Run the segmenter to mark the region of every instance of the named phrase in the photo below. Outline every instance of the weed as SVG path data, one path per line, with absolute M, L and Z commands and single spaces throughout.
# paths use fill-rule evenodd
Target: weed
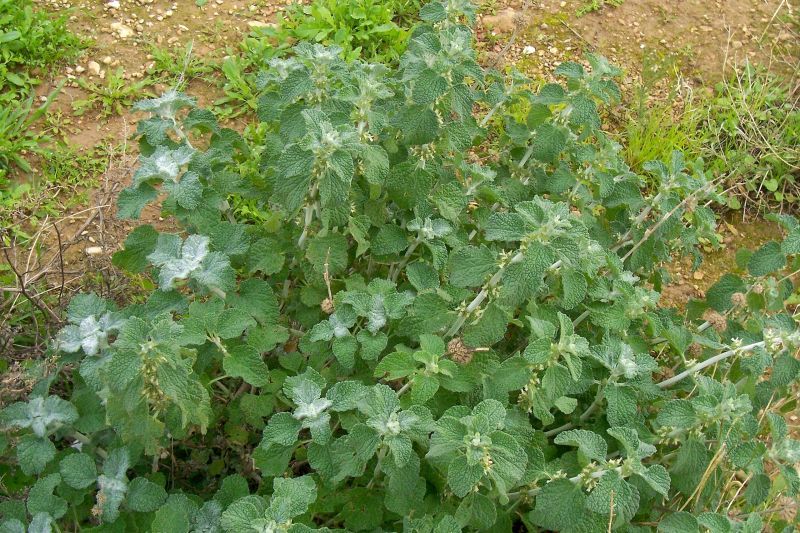
M 0 106 L 0 186 L 14 169 L 18 169 L 26 173 L 30 173 L 32 169 L 27 159 L 28 154 L 43 154 L 46 150 L 42 143 L 49 140 L 48 136 L 36 130 L 33 126 L 45 113 L 59 91 L 60 86 L 48 95 L 45 102 L 38 106 L 34 105 L 34 96 L 30 96 L 25 101 L 15 105 Z
M 394 6 L 392 2 L 386 3 L 375 0 L 314 0 L 310 5 L 292 4 L 280 18 L 272 36 L 279 46 L 288 46 L 292 41 L 303 40 L 341 47 L 345 58 L 349 60 L 360 58 L 365 60 L 385 62 L 396 61 L 405 48 L 408 32 L 395 23 L 396 12 L 392 10 Z M 401 9 L 408 9 L 413 3 L 400 2 L 395 5 Z M 399 17 L 404 21 L 409 21 L 408 14 Z
M 578 17 L 586 15 L 586 14 L 598 11 L 609 5 L 615 7 L 619 7 L 625 0 L 585 0 L 581 7 L 577 10 L 576 14 Z
M 63 145 L 57 145 L 48 149 L 40 160 L 40 169 L 36 175 L 27 176 L 25 181 L 14 181 L 6 180 L 0 190 L 0 225 L 7 230 L 19 245 L 24 245 L 29 241 L 31 233 L 39 227 L 40 221 L 47 217 L 56 217 L 72 208 L 85 203 L 87 198 L 87 190 L 97 185 L 97 177 L 101 175 L 107 164 L 108 152 L 104 147 L 80 152 Z
M 800 108 L 800 86 L 789 84 L 778 75 L 747 64 L 725 81 L 717 84 L 714 95 L 707 103 L 707 113 L 702 128 L 709 135 L 700 154 L 709 162 L 711 170 L 722 178 L 728 194 L 729 207 L 745 211 L 749 208 L 761 213 L 773 209 L 794 211 L 800 208 Z
M 189 41 L 182 52 L 168 48 L 162 48 L 155 45 L 151 46 L 150 53 L 153 58 L 153 67 L 149 70 L 150 75 L 164 83 L 177 86 L 197 78 L 202 78 L 213 72 L 214 68 L 202 58 L 193 54 L 193 43 Z
M 703 119 L 701 108 L 692 92 L 685 87 L 679 74 L 683 57 L 679 55 L 656 56 L 651 52 L 644 55 L 641 71 L 641 83 L 636 89 L 633 105 L 625 110 L 624 129 L 626 159 L 633 168 L 641 168 L 646 161 L 666 159 L 673 151 L 678 150 L 695 157 L 700 156 L 700 147 L 706 135 L 701 126 Z M 657 92 L 667 92 L 663 96 L 652 100 L 651 95 Z
M 225 95 L 215 101 L 215 105 L 223 107 L 223 113 L 231 118 L 247 112 L 253 112 L 257 109 L 259 93 L 255 86 L 255 77 L 246 70 L 250 66 L 247 60 L 236 56 L 229 56 L 222 61 L 221 70 L 224 76 L 223 89 Z
M 27 97 L 30 87 L 38 83 L 37 77 L 45 69 L 59 62 L 70 60 L 78 56 L 87 43 L 67 30 L 67 15 L 55 16 L 34 8 L 33 0 L 0 0 L 0 103 Z
M 99 118 L 105 118 L 115 113 L 120 115 L 138 99 L 149 94 L 145 89 L 153 83 L 146 77 L 138 81 L 129 80 L 125 78 L 123 68 L 121 67 L 114 71 L 109 71 L 105 81 L 100 83 L 86 78 L 78 78 L 79 86 L 88 93 L 87 97 L 73 102 L 73 110 L 76 116 L 80 116 L 91 110 L 99 108 Z

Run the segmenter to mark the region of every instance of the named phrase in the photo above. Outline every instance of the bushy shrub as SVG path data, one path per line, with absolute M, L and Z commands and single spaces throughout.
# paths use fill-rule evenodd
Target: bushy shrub
M 748 274 L 727 274 L 684 314 L 658 306 L 664 263 L 714 237 L 714 215 L 705 205 L 712 188 L 699 163 L 686 163 L 680 155 L 646 166 L 659 185 L 652 197 L 642 194 L 643 178 L 626 167 L 619 147 L 602 132 L 598 108 L 617 100 L 616 70 L 600 57 L 557 67 L 564 84 L 549 84 L 534 93 L 519 75 L 508 82 L 478 66 L 471 45 L 471 6 L 452 2 L 426 4 L 398 69 L 342 60 L 338 49 L 301 43 L 292 57 L 273 61 L 263 75 L 259 143 L 249 145 L 177 91 L 137 105 L 152 116 L 139 124 L 141 156 L 131 186 L 119 195 L 119 216 L 137 218 L 146 205 L 155 202 L 185 230 L 180 234 L 160 233 L 148 224 L 133 230 L 113 262 L 133 273 L 151 273 L 157 286 L 146 302 L 121 308 L 90 293 L 74 299 L 54 347 L 62 354 L 55 372 L 2 414 L 9 444 L 2 481 L 16 496 L 0 505 L 8 531 L 101 524 L 102 530 L 199 531 L 449 531 L 471 530 L 646 531 L 759 531 L 762 508 L 783 494 L 797 494 L 799 442 L 790 439 L 783 413 L 797 403 L 790 393 L 800 371 L 797 324 L 784 304 L 793 287 L 783 270 L 797 265 L 800 225 L 784 216 L 787 238 L 739 255 Z M 240 197 L 260 201 L 267 216 L 258 224 L 239 221 L 232 206 Z

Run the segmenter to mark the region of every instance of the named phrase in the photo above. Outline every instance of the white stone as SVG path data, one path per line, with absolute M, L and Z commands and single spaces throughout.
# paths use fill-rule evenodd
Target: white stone
M 89 61 L 87 65 L 87 70 L 88 68 L 89 73 L 95 76 L 99 76 L 101 69 L 100 65 L 98 62 L 94 61 Z
M 103 248 L 99 246 L 94 246 L 90 247 L 87 247 L 84 252 L 88 255 L 98 255 L 103 253 Z
M 134 30 L 122 23 L 118 22 L 115 22 L 110 25 L 111 30 L 119 35 L 119 37 L 125 39 L 134 35 Z
M 535 53 L 536 52 L 536 48 L 534 46 L 528 45 L 523 48 L 522 53 L 525 55 L 531 55 Z

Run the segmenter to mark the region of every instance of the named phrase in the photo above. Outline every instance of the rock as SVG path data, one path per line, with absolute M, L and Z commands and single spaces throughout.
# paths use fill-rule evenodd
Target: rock
M 80 66 L 76 66 L 75 71 L 76 73 L 80 74 L 84 72 L 85 70 L 85 68 L 79 65 Z
M 99 255 L 103 253 L 103 248 L 99 246 L 92 246 L 86 248 L 85 251 L 86 254 L 91 256 L 94 255 Z
M 536 48 L 534 46 L 528 45 L 523 48 L 522 53 L 525 55 L 531 55 L 535 53 L 536 52 Z
M 268 27 L 269 25 L 270 24 L 262 21 L 255 20 L 251 20 L 247 22 L 247 24 L 250 28 L 257 28 Z
M 124 24 L 119 22 L 115 22 L 110 25 L 111 30 L 117 34 L 120 38 L 125 39 L 130 37 L 134 35 L 134 30 Z
M 88 68 L 89 73 L 95 76 L 99 76 L 101 69 L 100 65 L 98 62 L 94 61 L 89 61 L 87 65 L 87 70 Z
M 700 271 L 697 271 L 693 273 L 693 278 L 698 281 L 703 279 L 704 277 L 704 273 Z
M 494 15 L 488 15 L 483 17 L 481 21 L 484 27 L 497 33 L 511 33 L 515 28 L 515 20 L 517 17 L 517 12 L 511 8 L 506 8 Z
M 106 56 L 102 58 L 101 62 L 105 65 L 109 65 L 112 63 L 112 59 L 111 56 Z
M 105 5 L 111 9 L 115 9 L 115 10 L 120 8 L 120 2 L 117 0 L 111 0 Z

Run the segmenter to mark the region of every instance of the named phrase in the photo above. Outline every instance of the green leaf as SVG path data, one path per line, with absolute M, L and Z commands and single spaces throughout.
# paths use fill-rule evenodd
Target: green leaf
M 412 92 L 415 103 L 424 105 L 432 103 L 446 92 L 448 88 L 448 81 L 432 69 L 424 69 L 416 78 L 414 82 L 413 92 Z
M 159 192 L 153 187 L 145 182 L 135 187 L 132 186 L 122 190 L 117 199 L 117 217 L 122 220 L 131 219 L 138 219 L 145 206 L 157 198 Z
M 786 264 L 786 257 L 781 250 L 781 245 L 773 240 L 765 244 L 751 256 L 748 265 L 748 269 L 751 275 L 756 276 L 764 276 L 784 268 Z
M 450 283 L 457 287 L 475 287 L 480 286 L 487 281 L 487 277 L 498 269 L 495 257 L 491 250 L 485 246 L 466 246 L 451 254 L 448 262 L 449 278 Z
M 471 324 L 465 329 L 464 336 L 464 341 L 468 346 L 475 347 L 488 347 L 500 341 L 505 334 L 508 323 L 508 317 L 506 313 L 502 308 L 492 302 L 488 305 L 480 319 L 475 323 Z
M 766 501 L 769 496 L 772 483 L 769 477 L 765 474 L 757 474 L 751 478 L 745 490 L 744 495 L 748 504 L 754 506 L 758 505 Z
M 259 496 L 249 495 L 232 503 L 223 513 L 221 519 L 221 526 L 228 532 L 239 532 L 260 531 L 260 524 L 264 523 L 264 518 L 267 507 L 264 499 Z
M 497 511 L 494 501 L 483 494 L 477 493 L 470 493 L 461 502 L 456 512 L 456 518 L 462 528 L 467 527 L 482 531 L 491 528 L 497 520 Z
M 605 387 L 603 394 L 607 402 L 606 418 L 611 426 L 621 426 L 626 425 L 634 421 L 637 416 L 637 398 L 633 389 L 629 387 L 615 384 L 610 384 Z
M 27 475 L 34 475 L 42 473 L 50 461 L 55 457 L 56 449 L 52 442 L 47 437 L 40 437 L 30 434 L 21 436 L 16 449 L 17 460 L 23 473 Z
M 660 521 L 657 528 L 660 533 L 692 533 L 699 532 L 699 525 L 696 518 L 687 512 L 678 512 L 667 515 Z
M 544 124 L 537 128 L 533 141 L 530 146 L 532 150 L 532 158 L 547 163 L 554 163 L 565 147 L 567 139 L 565 132 L 561 129 L 550 124 Z
M 577 529 L 584 520 L 585 508 L 587 498 L 579 486 L 565 479 L 557 479 L 545 485 L 537 496 L 534 510 L 530 513 L 529 518 L 533 523 L 545 529 L 556 531 L 572 531 Z
M 560 433 L 555 437 L 554 442 L 560 445 L 565 445 L 576 446 L 583 455 L 589 460 L 594 460 L 600 462 L 605 462 L 607 453 L 607 443 L 601 436 L 591 431 L 579 429 L 570 430 Z
M 492 445 L 490 449 L 490 456 L 494 464 L 490 467 L 488 475 L 493 480 L 498 491 L 504 496 L 524 475 L 527 462 L 527 455 L 521 445 L 511 435 L 498 431 L 491 434 Z
M 658 423 L 663 426 L 679 428 L 691 428 L 697 423 L 698 419 L 695 410 L 690 401 L 681 399 L 667 401 L 659 410 L 657 417 Z
M 732 295 L 736 293 L 744 293 L 748 290 L 743 280 L 734 274 L 726 273 L 713 285 L 706 291 L 706 297 L 707 301 L 712 308 L 721 313 L 725 312 L 733 307 Z
M 228 294 L 227 301 L 231 307 L 245 311 L 262 325 L 269 324 L 277 324 L 280 314 L 278 300 L 271 287 L 266 281 L 258 279 L 249 279 L 242 282 L 239 286 L 239 290 L 238 294 L 232 293 Z
M 483 466 L 479 463 L 470 465 L 464 455 L 457 456 L 449 463 L 447 471 L 447 481 L 449 486 L 457 497 L 462 498 L 467 495 L 480 480 L 483 476 Z
M 61 476 L 56 473 L 39 478 L 31 488 L 28 494 L 27 501 L 27 507 L 29 515 L 35 515 L 41 512 L 46 513 L 56 519 L 63 517 L 66 513 L 68 508 L 65 500 L 53 494 L 54 491 L 61 482 Z
M 440 283 L 439 274 L 429 265 L 420 261 L 417 261 L 407 266 L 405 271 L 409 281 L 416 290 L 420 292 L 428 290 L 433 290 L 439 287 Z
M 179 91 L 171 89 L 163 93 L 160 97 L 149 99 L 139 100 L 133 107 L 134 110 L 148 112 L 159 117 L 171 119 L 175 117 L 177 112 L 184 108 L 193 108 L 196 104 L 196 100 Z
M 260 354 L 256 349 L 248 345 L 240 345 L 230 350 L 223 360 L 223 366 L 225 373 L 232 377 L 239 377 L 249 384 L 255 387 L 264 387 L 269 381 L 269 371 Z
M 7 427 L 30 428 L 36 436 L 44 438 L 50 430 L 58 426 L 71 424 L 78 419 L 78 412 L 71 403 L 56 396 L 51 395 L 46 398 L 36 397 L 27 402 L 17 402 L 5 408 L 0 414 L 0 422 Z
M 417 145 L 429 143 L 436 137 L 439 127 L 438 121 L 435 113 L 431 110 L 421 106 L 404 106 L 395 118 L 395 125 L 402 134 L 404 142 L 410 145 Z
M 272 444 L 276 444 L 282 446 L 291 446 L 295 444 L 302 425 L 301 421 L 293 417 L 291 413 L 285 412 L 280 412 L 271 417 L 267 426 L 264 430 L 262 440 L 259 446 L 267 448 Z
M 372 252 L 378 255 L 391 255 L 400 253 L 408 247 L 408 239 L 404 230 L 398 226 L 391 224 L 386 224 L 381 227 L 376 235 L 371 241 L 371 248 Z
M 593 512 L 604 515 L 614 514 L 614 523 L 618 525 L 626 524 L 632 519 L 639 507 L 639 492 L 635 487 L 623 479 L 617 471 L 612 470 L 605 473 L 600 479 L 598 483 L 586 500 L 586 508 Z
M 129 508 L 134 511 L 139 512 L 151 512 L 157 510 L 164 502 L 167 498 L 167 493 L 162 487 L 142 477 L 137 477 L 131 481 L 128 488 L 128 492 L 126 501 Z
M 585 277 L 582 272 L 569 269 L 562 272 L 562 288 L 563 292 L 562 301 L 562 307 L 565 309 L 572 309 L 582 302 L 586 296 L 587 288 L 587 282 Z
M 307 258 L 317 272 L 321 274 L 325 272 L 326 263 L 328 267 L 328 272 L 331 276 L 338 274 L 344 270 L 348 263 L 348 245 L 346 237 L 340 234 L 334 233 L 330 233 L 325 236 L 317 236 L 310 240 L 306 254 Z
M 77 453 L 66 456 L 60 463 L 60 471 L 63 481 L 69 486 L 75 489 L 83 489 L 95 483 L 97 476 L 97 469 L 94 461 L 91 456 L 83 453 Z
M 279 519 L 284 517 L 289 518 L 293 518 L 303 514 L 307 511 L 309 507 L 317 498 L 317 491 L 315 482 L 311 476 L 307 475 L 295 478 L 275 478 L 273 481 L 273 493 L 270 502 L 269 510 L 272 517 L 277 518 L 279 522 L 286 521 Z
M 435 395 L 439 388 L 440 384 L 438 378 L 435 376 L 429 376 L 422 374 L 418 374 L 413 379 L 411 389 L 411 400 L 414 404 L 421 405 L 425 403 Z
M 114 254 L 112 258 L 112 263 L 117 267 L 132 273 L 140 273 L 144 271 L 148 264 L 147 257 L 155 248 L 158 237 L 158 232 L 150 225 L 137 226 L 125 239 L 124 249 Z
M 652 489 L 667 498 L 670 486 L 670 477 L 665 467 L 659 464 L 654 464 L 638 474 Z
M 189 514 L 194 510 L 185 503 L 179 500 L 170 500 L 155 512 L 153 520 L 150 525 L 150 531 L 153 533 L 189 533 L 190 525 L 190 521 Z
M 362 330 L 355 336 L 361 347 L 361 355 L 362 359 L 370 361 L 377 360 L 380 355 L 387 346 L 388 344 L 388 337 L 384 332 L 379 332 L 374 334 L 367 330 Z
M 281 271 L 285 261 L 285 257 L 277 242 L 271 238 L 263 238 L 251 244 L 247 259 L 247 265 L 250 273 L 261 272 L 267 275 L 275 274 Z

